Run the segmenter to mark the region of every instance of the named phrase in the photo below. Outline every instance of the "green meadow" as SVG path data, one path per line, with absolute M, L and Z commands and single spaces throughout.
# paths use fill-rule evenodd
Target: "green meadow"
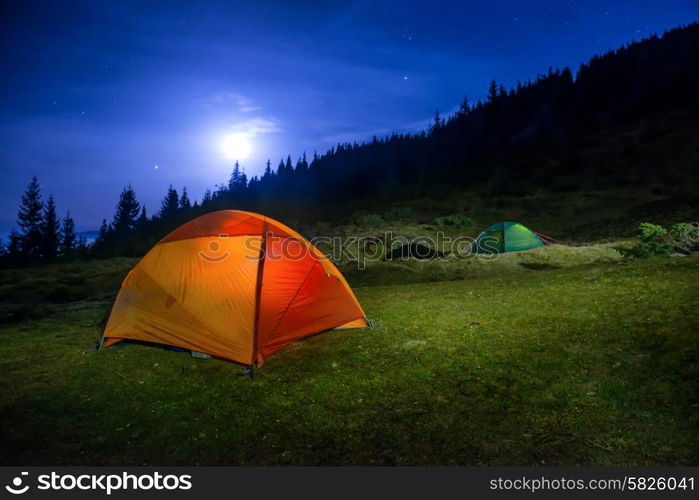
M 493 261 L 443 262 L 374 262 L 361 272 L 342 266 L 368 316 L 378 325 L 374 329 L 325 333 L 294 344 L 267 360 L 255 379 L 234 376 L 242 367 L 217 359 L 202 360 L 160 348 L 132 345 L 93 352 L 120 282 L 137 259 L 110 259 L 0 272 L 0 376 L 1 464 L 124 464 L 465 465 L 623 465 L 696 464 L 699 458 L 699 256 L 624 260 L 614 248 L 619 242 L 572 247 L 560 245 L 501 257 Z

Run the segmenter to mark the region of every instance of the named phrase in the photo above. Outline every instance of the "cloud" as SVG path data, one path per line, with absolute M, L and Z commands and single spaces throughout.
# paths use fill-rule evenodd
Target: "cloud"
M 239 112 L 248 113 L 262 109 L 261 107 L 255 104 L 252 100 L 247 97 L 237 93 L 228 91 L 221 91 L 208 96 L 205 100 L 205 104 L 210 107 L 214 105 L 221 105 L 234 104 Z
M 274 133 L 282 132 L 283 130 L 279 124 L 278 120 L 274 118 L 266 118 L 259 117 L 237 124 L 232 127 L 232 131 L 244 133 L 250 135 L 254 135 Z

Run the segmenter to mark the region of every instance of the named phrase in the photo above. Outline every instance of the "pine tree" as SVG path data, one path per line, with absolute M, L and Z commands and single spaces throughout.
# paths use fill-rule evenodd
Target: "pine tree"
M 309 171 L 308 170 L 308 163 L 306 157 L 306 153 L 304 152 L 302 156 L 297 162 L 295 171 L 299 174 L 304 174 Z
M 134 230 L 140 207 L 133 188 L 130 184 L 124 188 L 120 195 L 113 221 L 112 226 L 115 234 L 122 236 Z
M 433 134 L 434 133 L 440 130 L 443 126 L 443 121 L 439 112 L 440 111 L 436 109 L 432 125 L 431 126 L 429 132 Z
M 281 160 L 279 166 L 277 170 L 277 174 L 278 178 L 283 179 L 287 179 L 293 174 L 294 170 L 291 159 L 290 155 L 288 155 L 286 160 Z
M 204 194 L 202 200 L 202 205 L 204 205 L 212 201 L 212 193 L 210 189 L 207 189 Z
M 470 112 L 471 108 L 467 97 L 465 95 L 463 99 L 463 100 L 459 107 L 457 114 L 461 116 L 466 116 Z
M 167 193 L 161 204 L 160 215 L 161 219 L 167 219 L 173 217 L 178 213 L 179 205 L 179 197 L 177 191 L 170 185 L 168 189 Z
M 239 196 L 244 194 L 246 188 L 248 183 L 246 174 L 242 171 L 239 165 L 238 161 L 236 161 L 234 167 L 230 180 L 229 179 L 228 189 L 231 195 L 235 196 Z
M 488 91 L 488 101 L 490 102 L 494 102 L 498 97 L 498 86 L 495 80 L 491 80 L 491 82 Z
M 50 195 L 44 207 L 44 211 L 41 226 L 41 253 L 42 261 L 46 263 L 51 262 L 57 257 L 59 242 L 60 222 L 56 210 L 54 198 Z
M 265 169 L 262 178 L 264 180 L 268 180 L 272 178 L 274 174 L 271 167 L 271 162 L 269 158 L 266 163 Z
M 18 214 L 17 224 L 20 229 L 21 240 L 21 252 L 26 258 L 32 262 L 39 262 L 41 254 L 42 233 L 41 230 L 43 205 L 41 199 L 40 187 L 36 176 L 34 176 L 22 197 L 21 203 Z
M 76 239 L 75 252 L 80 256 L 86 256 L 90 248 L 86 238 L 82 235 Z
M 138 229 L 142 229 L 146 227 L 148 223 L 148 220 L 146 208 L 145 204 L 141 207 L 141 211 L 139 216 L 136 222 L 136 226 Z
M 286 170 L 285 164 L 283 158 L 279 162 L 276 173 L 278 177 L 284 177 Z
M 109 237 L 111 230 L 110 226 L 107 224 L 106 219 L 103 219 L 98 233 L 98 237 L 97 237 L 99 240 L 106 241 Z
M 107 247 L 110 242 L 111 234 L 111 229 L 106 220 L 107 219 L 103 219 L 100 227 L 98 235 L 95 240 L 92 246 L 92 251 L 95 255 L 100 256 L 105 256 Z
M 10 260 L 14 264 L 20 264 L 24 260 L 24 256 L 22 253 L 22 236 L 13 228 L 9 236 L 9 242 L 6 249 L 6 252 Z
M 191 203 L 188 196 L 186 187 L 187 186 L 183 187 L 182 193 L 179 200 L 179 208 L 182 209 L 190 209 L 191 207 Z
M 75 231 L 75 224 L 73 219 L 68 211 L 62 221 L 60 236 L 59 251 L 62 256 L 67 256 L 73 253 L 75 249 L 77 241 Z
M 257 176 L 253 176 L 248 182 L 248 186 L 246 192 L 246 201 L 249 202 L 256 199 L 259 193 L 259 185 L 260 181 Z

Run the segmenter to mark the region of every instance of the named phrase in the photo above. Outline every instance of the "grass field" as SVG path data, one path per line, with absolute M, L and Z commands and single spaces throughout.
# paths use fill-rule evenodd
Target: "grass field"
M 0 464 L 470 464 L 509 465 L 522 464 L 695 464 L 699 462 L 699 256 L 623 262 L 607 247 L 573 250 L 563 248 L 520 254 L 488 265 L 454 268 L 433 263 L 380 263 L 361 273 L 348 273 L 367 315 L 382 327 L 370 330 L 325 333 L 289 347 L 267 360 L 255 382 L 234 376 L 239 366 L 220 360 L 201 360 L 163 349 L 133 345 L 91 353 L 120 281 L 136 260 L 121 259 L 49 266 L 40 270 L 0 271 L 0 354 L 1 421 Z

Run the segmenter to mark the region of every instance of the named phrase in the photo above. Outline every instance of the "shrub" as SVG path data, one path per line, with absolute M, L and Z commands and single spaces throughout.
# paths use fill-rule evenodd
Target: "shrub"
M 678 223 L 673 225 L 668 229 L 655 224 L 645 222 L 640 224 L 639 229 L 639 243 L 631 247 L 620 247 L 618 250 L 627 257 L 634 257 L 638 258 L 654 256 L 666 256 L 674 252 L 687 254 L 699 249 L 699 223 Z
M 691 253 L 695 251 L 699 251 L 699 223 L 695 222 L 691 223 L 677 223 L 670 227 L 669 232 L 674 250 L 683 253 Z
M 368 213 L 358 217 L 357 220 L 358 225 L 366 227 L 375 227 L 380 226 L 383 222 L 383 218 L 378 214 Z
M 407 206 L 400 207 L 394 207 L 385 212 L 384 217 L 386 220 L 401 221 L 405 221 L 411 219 L 413 216 L 413 211 L 411 207 Z
M 449 226 L 462 227 L 471 225 L 472 222 L 470 218 L 464 215 L 458 214 L 454 214 L 446 216 L 435 218 L 435 223 L 440 226 Z
M 669 240 L 667 228 L 666 229 L 659 225 L 648 223 L 641 223 L 639 227 L 639 233 L 640 246 L 646 255 L 666 255 L 670 253 L 672 249 L 672 246 Z

